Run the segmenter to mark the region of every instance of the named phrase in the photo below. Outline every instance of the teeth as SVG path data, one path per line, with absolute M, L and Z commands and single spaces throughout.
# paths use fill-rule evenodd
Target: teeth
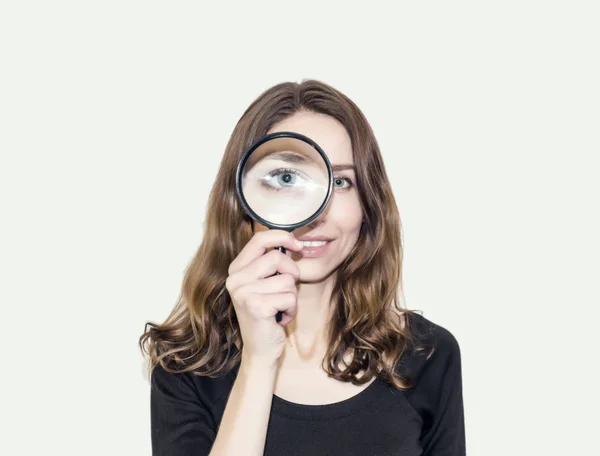
M 303 245 L 306 247 L 318 247 L 323 246 L 328 242 L 326 241 L 303 241 Z

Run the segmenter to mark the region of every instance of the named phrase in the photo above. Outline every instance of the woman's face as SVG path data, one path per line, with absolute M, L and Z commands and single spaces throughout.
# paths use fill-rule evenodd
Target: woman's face
M 299 112 L 274 125 L 268 133 L 283 131 L 290 131 L 300 133 L 314 140 L 326 153 L 333 167 L 334 182 L 332 197 L 327 207 L 314 222 L 293 232 L 296 237 L 304 242 L 305 246 L 301 253 L 292 253 L 300 268 L 300 282 L 319 282 L 328 277 L 349 254 L 357 241 L 362 223 L 362 211 L 356 185 L 356 174 L 353 168 L 354 163 L 350 137 L 344 126 L 331 116 L 310 112 Z M 266 226 L 253 222 L 255 231 L 267 230 Z

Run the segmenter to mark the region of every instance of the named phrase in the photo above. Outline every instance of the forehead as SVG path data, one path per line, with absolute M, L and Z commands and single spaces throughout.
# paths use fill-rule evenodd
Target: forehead
M 352 164 L 354 163 L 350 136 L 342 124 L 331 116 L 318 113 L 308 112 L 298 112 L 276 124 L 270 129 L 268 133 L 273 133 L 283 131 L 289 131 L 302 134 L 314 140 L 324 151 L 333 165 L 346 164 Z

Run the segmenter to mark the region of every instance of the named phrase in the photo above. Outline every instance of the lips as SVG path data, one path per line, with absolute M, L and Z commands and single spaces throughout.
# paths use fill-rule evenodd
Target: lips
M 303 247 L 300 253 L 303 258 L 316 258 L 320 257 L 325 254 L 326 251 L 332 241 L 332 239 L 319 236 L 304 236 L 297 239 L 303 243 Z

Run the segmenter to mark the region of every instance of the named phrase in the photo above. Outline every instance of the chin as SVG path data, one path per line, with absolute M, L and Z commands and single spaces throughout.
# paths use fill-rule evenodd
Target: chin
M 321 264 L 315 264 L 318 263 L 314 260 L 306 260 L 304 265 L 302 260 L 299 264 L 300 273 L 300 277 L 299 281 L 302 283 L 319 283 L 324 281 L 331 277 L 335 271 L 335 268 L 329 267 L 325 265 Z

